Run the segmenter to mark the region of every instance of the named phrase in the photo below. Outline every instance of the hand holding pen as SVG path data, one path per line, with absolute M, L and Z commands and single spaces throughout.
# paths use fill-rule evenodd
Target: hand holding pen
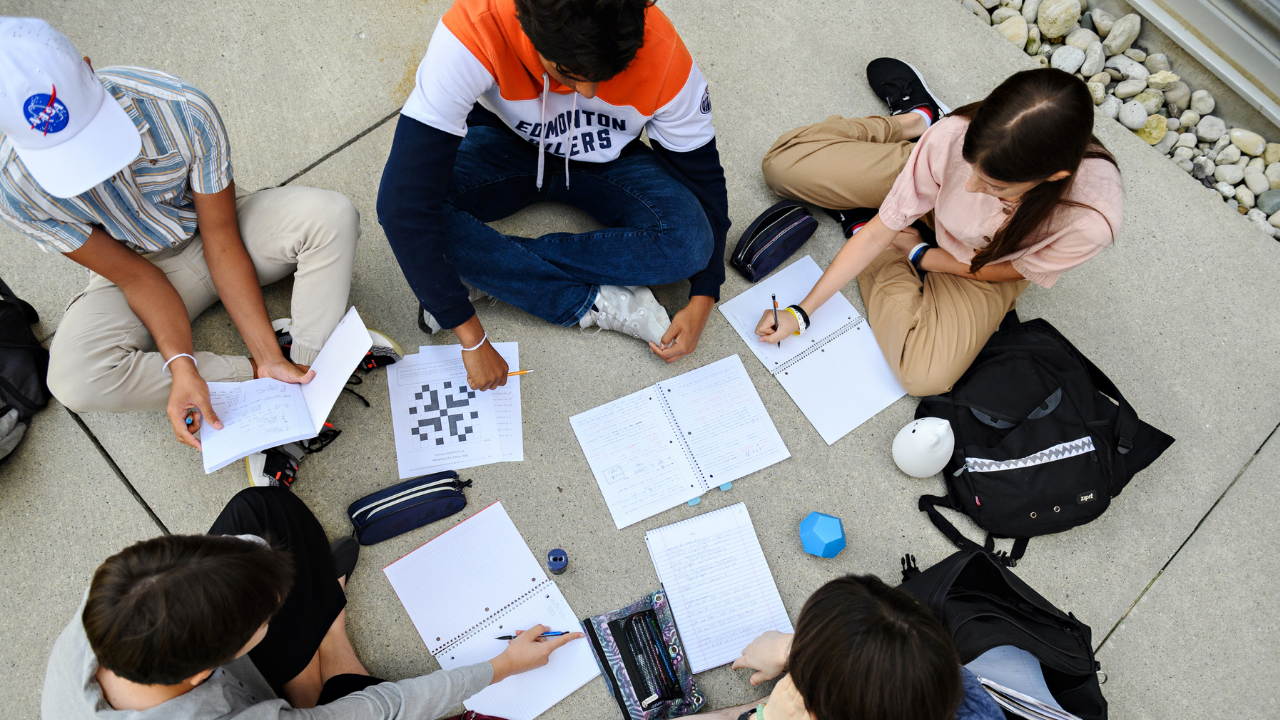
M 549 633 L 549 629 L 543 625 L 535 625 L 527 631 L 519 631 L 503 652 L 490 661 L 494 671 L 491 683 L 496 683 L 507 677 L 546 665 L 552 652 L 566 644 L 584 636 L 581 632 L 560 633 L 559 636 L 544 640 L 545 635 Z

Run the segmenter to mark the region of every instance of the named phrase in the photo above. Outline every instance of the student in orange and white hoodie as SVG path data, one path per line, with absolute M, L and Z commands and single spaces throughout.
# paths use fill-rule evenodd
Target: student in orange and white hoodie
M 508 369 L 475 314 L 472 302 L 488 294 L 555 324 L 617 330 L 648 341 L 652 351 L 669 362 L 694 351 L 724 279 L 724 242 L 729 223 L 724 175 L 716 146 L 708 84 L 667 17 L 648 0 L 456 0 L 437 27 L 400 117 L 378 195 L 378 218 L 420 305 L 419 325 L 428 333 L 451 328 L 461 343 L 471 386 L 484 391 L 504 384 Z M 556 232 L 533 238 L 505 235 L 485 224 L 541 201 L 560 201 L 586 211 L 605 228 L 583 233 Z M 671 319 L 646 286 L 690 279 L 690 302 Z M 635 141 L 644 129 L 652 148 Z

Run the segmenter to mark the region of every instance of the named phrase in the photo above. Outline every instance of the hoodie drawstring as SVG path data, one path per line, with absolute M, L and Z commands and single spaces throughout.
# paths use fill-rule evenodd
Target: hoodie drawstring
M 544 170 L 544 148 L 546 132 L 545 114 L 546 98 L 549 91 L 549 74 L 543 73 L 543 89 L 541 107 L 541 129 L 538 146 L 539 150 L 536 184 L 537 189 L 541 189 L 543 180 Z
M 549 90 L 549 74 L 543 73 L 543 90 L 541 104 L 541 131 L 538 144 L 538 163 L 536 179 L 536 189 L 541 189 L 543 182 L 545 163 L 544 149 L 547 132 L 547 126 L 545 118 L 546 100 Z M 577 134 L 573 129 L 576 116 L 576 107 L 578 94 L 575 90 L 574 94 L 573 109 L 569 117 L 569 123 L 570 133 L 568 146 L 564 156 L 566 189 L 569 189 L 569 155 Z
M 574 141 L 576 140 L 577 134 L 574 128 L 574 122 L 576 118 L 576 107 L 578 94 L 575 90 L 574 97 L 573 108 L 569 118 L 570 137 L 564 155 L 566 189 L 569 189 L 569 159 Z

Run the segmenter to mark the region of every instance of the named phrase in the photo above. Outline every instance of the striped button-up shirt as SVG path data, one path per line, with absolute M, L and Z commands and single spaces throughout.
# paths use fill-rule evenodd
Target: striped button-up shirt
M 83 245 L 96 225 L 137 252 L 153 252 L 180 246 L 195 234 L 197 227 L 193 193 L 217 193 L 232 183 L 229 141 L 224 126 L 211 100 L 202 92 L 173 76 L 154 70 L 129 67 L 112 67 L 97 72 L 99 79 L 136 125 L 143 144 L 139 156 L 114 176 L 74 198 L 58 198 L 44 191 L 14 151 L 11 140 L 0 133 L 0 218 L 30 236 L 47 252 L 70 252 Z

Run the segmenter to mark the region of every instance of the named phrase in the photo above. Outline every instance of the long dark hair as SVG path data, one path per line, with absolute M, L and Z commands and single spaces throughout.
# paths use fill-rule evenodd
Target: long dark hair
M 848 575 L 823 585 L 806 602 L 798 619 L 788 661 L 789 673 L 806 707 L 819 720 L 949 720 L 954 717 L 964 694 L 958 657 L 949 633 L 933 614 L 904 591 L 886 585 L 876 577 Z
M 1099 158 L 1116 164 L 1113 157 L 1093 134 L 1094 104 L 1086 86 L 1071 74 L 1055 69 L 1045 68 L 1018 72 L 999 85 L 984 100 L 959 107 L 952 114 L 970 120 L 963 144 L 963 159 L 994 180 L 1005 183 L 1040 182 L 1060 171 L 1069 171 L 1070 176 L 1060 181 L 1043 182 L 1022 195 L 1015 210 L 985 247 L 976 253 L 969 269 L 973 274 L 990 262 L 1017 249 L 1021 241 L 1050 219 L 1059 205 L 1095 209 L 1090 206 L 1065 198 L 1084 159 Z

